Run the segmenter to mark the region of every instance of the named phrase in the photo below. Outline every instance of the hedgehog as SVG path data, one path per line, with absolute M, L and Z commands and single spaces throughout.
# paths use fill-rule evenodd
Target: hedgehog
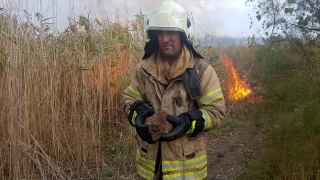
M 151 133 L 152 139 L 153 140 L 155 141 L 159 139 L 162 134 L 166 134 L 170 132 L 173 128 L 172 124 L 169 122 L 167 120 L 168 113 L 163 110 L 160 110 L 151 116 L 146 119 L 146 123 L 149 127 L 149 132 Z

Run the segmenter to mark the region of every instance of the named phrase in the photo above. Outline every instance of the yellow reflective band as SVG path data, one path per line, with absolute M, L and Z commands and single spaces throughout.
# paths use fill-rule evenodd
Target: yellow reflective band
M 199 106 L 200 105 L 207 105 L 219 99 L 223 98 L 223 96 L 221 88 L 217 88 L 219 89 L 216 89 L 201 97 L 196 100 Z
M 124 92 L 126 94 L 136 99 L 137 100 L 139 100 L 143 101 L 142 97 L 139 91 L 136 90 L 132 88 L 131 84 Z
M 138 148 L 137 150 L 136 157 L 136 161 L 141 164 L 149 168 L 150 168 L 151 171 L 154 171 L 155 163 L 155 161 L 144 158 L 140 156 L 140 152 Z
M 137 112 L 135 111 L 134 110 L 131 121 L 134 126 L 135 124 L 135 120 L 137 116 Z
M 179 180 L 183 179 L 190 180 L 201 180 L 207 177 L 207 167 L 203 168 L 202 170 L 193 172 L 180 173 L 170 174 L 164 174 L 163 177 L 164 180 Z
M 212 126 L 212 122 L 211 119 L 206 110 L 202 109 L 199 110 L 202 112 L 202 116 L 205 121 L 205 125 L 204 130 L 205 130 L 211 127 Z
M 186 134 L 190 134 L 193 133 L 193 132 L 195 128 L 196 120 L 193 120 L 192 123 L 191 127 L 186 133 Z
M 200 156 L 200 157 L 187 160 L 183 160 L 167 161 L 162 161 L 162 166 L 163 172 L 177 171 L 185 169 L 191 170 L 189 169 L 195 169 L 205 167 L 207 164 L 207 155 L 205 154 L 206 155 Z
M 137 165 L 137 171 L 140 176 L 146 179 L 151 179 L 149 180 L 153 179 L 153 174 L 155 174 L 151 171 L 145 169 L 141 166 L 138 164 Z

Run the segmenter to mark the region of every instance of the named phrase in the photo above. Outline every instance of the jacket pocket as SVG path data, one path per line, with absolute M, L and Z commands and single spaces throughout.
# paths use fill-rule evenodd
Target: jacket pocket
M 178 115 L 180 114 L 188 111 L 188 95 L 187 91 L 182 89 L 177 89 L 179 90 L 176 90 L 174 95 L 173 96 L 173 113 L 174 115 Z
M 206 149 L 205 151 L 205 147 L 206 148 L 205 142 L 206 144 L 205 139 L 204 137 L 199 137 L 201 138 L 195 139 L 193 140 L 182 144 L 183 152 L 183 156 L 187 159 L 200 156 L 204 154 L 205 154 Z
M 136 138 L 137 145 L 140 152 L 140 155 L 143 157 L 147 157 L 148 151 L 148 143 L 143 141 L 139 136 L 139 135 L 136 134 L 135 138 Z
M 158 143 L 153 144 L 149 144 L 141 139 L 138 134 L 137 136 L 136 134 L 136 140 L 138 147 L 138 148 L 140 152 L 140 156 L 145 158 L 152 159 L 156 159 L 157 155 L 158 145 Z

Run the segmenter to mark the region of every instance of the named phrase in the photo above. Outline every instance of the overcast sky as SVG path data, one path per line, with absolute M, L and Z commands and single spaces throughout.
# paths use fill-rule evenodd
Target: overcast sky
M 252 8 L 245 5 L 246 0 L 175 0 L 184 7 L 188 14 L 193 16 L 194 24 L 190 29 L 194 36 L 201 36 L 208 33 L 218 36 L 223 36 L 246 37 L 256 32 L 255 26 L 250 30 L 250 20 L 248 14 L 255 16 Z M 27 7 L 29 13 L 34 14 L 37 12 L 42 12 L 46 18 L 47 17 L 57 16 L 57 26 L 60 31 L 67 26 L 67 16 L 88 15 L 90 10 L 91 17 L 104 18 L 108 17 L 111 21 L 118 17 L 125 19 L 126 18 L 133 18 L 135 14 L 139 14 L 140 8 L 143 14 L 150 15 L 151 13 L 162 0 L 26 0 L 28 1 L 16 0 L 22 3 Z M 10 1 L 8 0 L 0 0 L 3 1 Z M 5 4 L 1 6 L 6 6 Z

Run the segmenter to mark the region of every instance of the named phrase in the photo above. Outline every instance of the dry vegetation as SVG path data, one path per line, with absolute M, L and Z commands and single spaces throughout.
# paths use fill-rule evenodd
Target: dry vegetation
M 121 178 L 136 179 L 134 161 L 135 147 L 134 128 L 129 127 L 121 108 L 121 94 L 130 81 L 136 65 L 142 58 L 145 35 L 144 28 L 145 16 L 141 13 L 136 16 L 136 20 L 126 23 L 102 21 L 97 19 L 91 19 L 89 15 L 69 19 L 69 27 L 63 32 L 53 32 L 51 26 L 42 15 L 38 14 L 38 24 L 27 21 L 20 21 L 20 17 L 8 11 L 2 11 L 0 18 L 0 108 L 1 115 L 0 128 L 0 166 L 3 170 L 0 174 L 0 179 L 117 179 Z M 232 51 L 225 47 L 197 47 L 198 51 L 213 65 L 221 79 L 224 92 L 226 87 L 225 83 L 226 75 L 223 64 L 219 60 L 219 52 L 234 51 L 234 56 L 243 55 L 240 59 L 249 62 L 252 55 L 251 49 L 243 46 L 244 50 L 235 50 L 240 47 L 231 47 Z
M 0 110 L 1 114 L 0 129 L 0 167 L 4 170 L 0 172 L 0 179 L 39 179 L 104 178 L 130 175 L 128 170 L 133 162 L 131 156 L 127 157 L 133 149 L 132 144 L 133 131 L 126 128 L 127 124 L 123 120 L 123 115 L 119 105 L 122 92 L 130 80 L 130 75 L 141 55 L 141 50 L 132 39 L 138 39 L 139 34 L 130 35 L 128 27 L 114 23 L 104 23 L 81 16 L 78 22 L 71 22 L 68 31 L 61 33 L 53 33 L 28 22 L 19 22 L 19 17 L 4 12 L 0 14 Z M 140 23 L 136 21 L 132 23 Z

